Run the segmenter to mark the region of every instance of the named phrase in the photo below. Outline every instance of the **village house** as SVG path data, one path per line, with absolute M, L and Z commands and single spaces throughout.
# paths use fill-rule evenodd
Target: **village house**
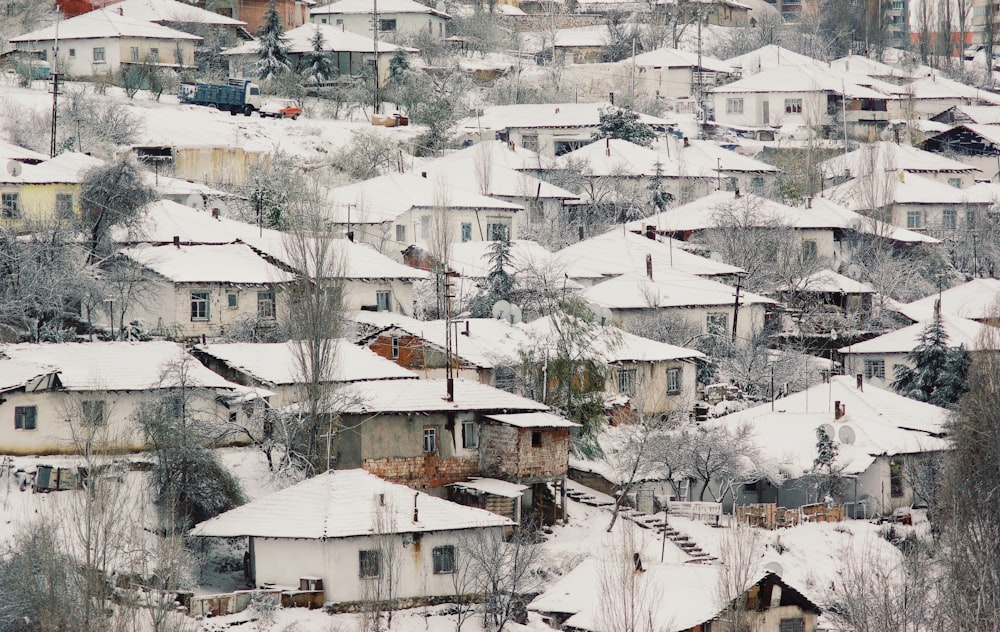
M 446 37 L 447 24 L 451 16 L 428 5 L 410 0 L 380 0 L 375 6 L 368 0 L 337 0 L 329 4 L 312 8 L 310 12 L 310 20 L 316 24 L 328 25 L 340 31 L 346 31 L 371 39 L 373 34 L 374 11 L 377 6 L 378 32 L 380 38 L 392 42 L 404 41 L 425 34 L 440 40 Z
M 720 586 L 725 585 L 730 574 L 721 564 L 687 564 L 660 560 L 637 552 L 634 558 L 623 560 L 605 560 L 592 555 L 557 581 L 528 605 L 529 610 L 540 613 L 544 621 L 556 630 L 604 631 L 608 612 L 619 612 L 619 606 L 613 604 L 624 599 L 630 604 L 627 611 L 662 632 L 710 632 L 717 624 L 728 625 L 729 621 L 721 621 L 730 605 L 719 596 Z M 761 632 L 815 632 L 820 608 L 801 593 L 769 570 L 756 570 L 737 580 L 745 585 L 726 589 L 740 592 L 732 596 L 732 603 L 739 604 L 741 621 L 749 628 Z M 607 574 L 612 572 L 617 579 L 621 565 L 635 566 L 626 586 L 609 585 Z
M 724 61 L 736 70 L 745 78 L 776 67 L 783 66 L 824 65 L 819 60 L 790 50 L 775 44 L 768 44 L 747 53 L 729 58 Z
M 167 342 L 95 342 L 89 343 L 16 344 L 4 346 L 0 351 L 0 447 L 5 454 L 46 454 L 79 452 L 85 446 L 79 445 L 90 433 L 113 449 L 138 451 L 146 447 L 144 438 L 132 419 L 139 407 L 175 393 L 181 388 L 192 401 L 187 407 L 223 427 L 228 422 L 243 423 L 255 400 L 271 396 L 267 390 L 247 388 L 226 380 L 201 365 L 178 344 Z
M 910 145 L 879 141 L 864 146 L 854 151 L 836 156 L 823 162 L 819 166 L 825 180 L 834 184 L 853 178 L 880 178 L 884 181 L 897 178 L 900 171 L 925 177 L 958 188 L 972 187 L 976 180 L 984 175 L 981 170 L 969 164 L 911 146 Z
M 34 164 L 24 164 L 17 161 L 9 161 L 0 171 L 0 226 L 18 230 L 28 226 L 71 221 L 79 216 L 79 185 L 87 170 L 103 165 L 103 161 L 76 152 L 65 152 L 53 158 Z
M 339 77 L 359 76 L 377 59 L 379 83 L 384 84 L 389 75 L 389 61 L 399 51 L 415 53 L 417 49 L 397 45 L 387 42 L 376 43 L 369 37 L 323 24 L 308 23 L 285 32 L 284 36 L 287 41 L 289 58 L 295 66 L 300 64 L 304 56 L 312 52 L 314 39 L 318 31 L 323 39 L 323 50 L 329 54 Z M 223 51 L 221 55 L 229 61 L 229 73 L 231 77 L 254 77 L 256 63 L 259 58 L 259 40 L 251 40 Z
M 957 159 L 972 166 L 979 168 L 987 179 L 994 180 L 1000 179 L 1000 168 L 997 157 L 1000 153 L 1000 125 L 988 124 L 963 123 L 927 138 L 920 146 L 925 150 Z
M 202 44 L 196 50 L 196 60 L 199 54 L 235 45 L 243 39 L 250 39 L 251 35 L 246 29 L 246 22 L 176 0 L 120 0 L 110 5 L 118 13 L 128 18 L 142 20 L 202 37 Z
M 303 377 L 302 359 L 306 349 L 301 342 L 291 341 L 278 343 L 212 343 L 194 346 L 191 353 L 210 369 L 232 382 L 246 386 L 266 389 L 272 392 L 269 403 L 273 408 L 280 408 L 300 401 L 303 395 Z M 333 340 L 330 356 L 332 360 L 322 381 L 336 388 L 349 383 L 378 379 L 388 385 L 388 380 L 417 379 L 417 375 L 393 362 L 382 358 L 366 348 L 357 346 L 344 339 Z
M 995 125 L 1000 124 L 1000 106 L 994 105 L 983 106 L 955 105 L 933 116 L 928 120 L 944 124 L 950 129 L 951 127 L 964 124 Z
M 769 471 L 780 473 L 779 481 L 767 476 L 737 488 L 737 504 L 773 503 L 780 507 L 795 508 L 809 503 L 824 502 L 824 498 L 817 496 L 816 466 L 818 429 L 822 429 L 838 448 L 833 463 L 841 478 L 840 491 L 833 501 L 845 505 L 848 516 L 866 518 L 889 515 L 895 510 L 926 501 L 913 486 L 927 458 L 949 448 L 944 436 L 950 414 L 948 410 L 901 396 L 868 383 L 860 376 L 832 376 L 829 383 L 821 383 L 775 401 L 773 406 L 769 403 L 718 418 L 710 423 L 734 430 L 745 425 L 752 427 L 754 442 Z M 727 506 L 733 503 L 718 480 L 711 484 Z
M 256 34 L 264 24 L 272 1 L 282 23 L 286 29 L 292 29 L 309 22 L 309 11 L 316 4 L 314 0 L 195 0 L 195 4 L 221 15 L 246 22 L 246 28 L 251 34 Z
M 195 537 L 248 538 L 249 559 L 248 575 L 254 588 L 301 588 L 322 592 L 322 603 L 342 610 L 388 593 L 407 604 L 430 603 L 433 598 L 455 596 L 454 576 L 464 562 L 459 557 L 465 547 L 502 538 L 501 532 L 515 525 L 511 520 L 478 508 L 466 507 L 384 480 L 364 470 L 346 469 L 329 471 L 202 522 L 189 533 Z
M 803 277 L 795 283 L 777 287 L 772 295 L 787 306 L 786 317 L 792 321 L 793 328 L 784 328 L 802 334 L 828 334 L 833 331 L 845 331 L 862 327 L 872 316 L 874 290 L 869 284 L 856 281 L 829 269 L 823 269 Z
M 619 63 L 619 71 L 634 65 L 639 73 L 636 79 L 637 92 L 644 95 L 686 99 L 696 98 L 698 93 L 725 82 L 738 72 L 730 64 L 713 57 L 675 48 L 663 47 L 627 58 Z
M 912 322 L 922 322 L 931 319 L 939 301 L 941 314 L 956 316 L 986 324 L 996 324 L 998 320 L 997 306 L 1000 299 L 1000 280 L 992 278 L 977 278 L 908 303 L 894 305 L 895 310 L 906 317 Z
M 936 73 L 928 77 L 922 77 L 901 87 L 901 91 L 895 96 L 896 102 L 892 105 L 898 113 L 913 112 L 917 117 L 931 118 L 955 106 L 993 106 L 1000 105 L 1000 94 L 958 82 Z
M 141 19 L 125 17 L 113 6 L 83 14 L 44 28 L 11 38 L 10 42 L 20 51 L 33 53 L 48 61 L 59 73 L 69 77 L 90 77 L 111 75 L 118 72 L 121 65 L 149 63 L 159 67 L 178 70 L 195 68 L 195 48 L 201 37 Z M 58 56 L 55 48 L 58 35 Z
M 856 343 L 839 349 L 845 371 L 849 375 L 863 374 L 865 380 L 879 387 L 889 389 L 901 367 L 916 368 L 906 357 L 920 342 L 920 338 L 930 321 L 925 320 L 871 339 Z M 947 347 L 952 348 L 963 347 L 971 353 L 985 350 L 994 351 L 1000 346 L 992 334 L 993 327 L 971 320 L 943 313 L 940 317 L 941 326 L 948 336 Z

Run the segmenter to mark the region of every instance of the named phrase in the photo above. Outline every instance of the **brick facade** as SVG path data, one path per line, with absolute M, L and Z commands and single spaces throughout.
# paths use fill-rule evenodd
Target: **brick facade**
M 441 457 L 430 453 L 419 457 L 365 459 L 363 463 L 364 469 L 380 477 L 395 483 L 403 484 L 415 489 L 424 490 L 443 487 L 449 484 L 466 480 L 471 476 L 479 475 L 479 463 L 475 458 L 457 457 Z
M 369 349 L 382 357 L 390 360 L 406 368 L 415 369 L 422 369 L 427 367 L 427 360 L 425 356 L 422 338 L 410 335 L 400 335 L 396 336 L 386 333 L 379 336 L 368 344 Z M 398 352 L 398 357 L 393 357 L 393 337 L 397 340 L 396 348 Z
M 564 428 L 523 428 L 497 423 L 486 423 L 481 426 L 480 463 L 482 474 L 486 476 L 525 483 L 551 480 L 565 476 L 568 468 L 569 430 Z

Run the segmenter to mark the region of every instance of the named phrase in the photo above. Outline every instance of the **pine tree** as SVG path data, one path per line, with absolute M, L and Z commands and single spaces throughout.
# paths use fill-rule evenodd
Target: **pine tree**
M 488 289 L 495 301 L 504 300 L 510 301 L 514 286 L 514 278 L 506 269 L 512 264 L 511 244 L 507 234 L 504 230 L 502 235 L 490 247 L 489 259 L 491 264 L 491 269 L 486 280 Z
M 333 78 L 338 74 L 338 70 L 335 65 L 332 57 L 329 52 L 325 50 L 325 43 L 323 33 L 317 25 L 314 35 L 311 40 L 311 49 L 304 57 L 304 73 L 307 78 L 311 78 L 317 85 L 321 82 Z
M 284 32 L 284 27 L 278 14 L 274 0 L 271 0 L 265 21 L 258 33 L 259 56 L 256 67 L 258 76 L 261 80 L 268 80 L 291 69 L 291 64 L 288 53 L 288 44 Z
M 971 356 L 964 346 L 950 348 L 948 344 L 949 336 L 942 323 L 939 306 L 936 306 L 934 316 L 921 332 L 918 345 L 905 357 L 913 367 L 902 365 L 896 368 L 892 388 L 905 396 L 939 406 L 952 407 L 967 390 L 966 378 L 971 360 Z
M 647 125 L 639 121 L 639 114 L 628 108 L 607 109 L 600 113 L 598 130 L 592 136 L 592 140 L 599 140 L 604 138 L 625 140 L 641 146 L 649 146 L 655 137 L 653 130 Z
M 662 163 L 658 158 L 655 164 L 655 172 L 649 186 L 651 192 L 652 202 L 657 211 L 662 212 L 666 210 L 668 205 L 673 199 L 671 193 L 663 189 L 663 182 L 664 176 Z

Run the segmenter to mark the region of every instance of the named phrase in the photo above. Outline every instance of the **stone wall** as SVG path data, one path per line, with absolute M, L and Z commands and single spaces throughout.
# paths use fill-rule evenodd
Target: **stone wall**
M 484 476 L 526 482 L 552 479 L 566 475 L 568 465 L 569 431 L 564 428 L 519 428 L 503 424 L 491 424 L 483 424 L 480 446 L 480 466 Z M 534 445 L 534 433 L 538 433 L 541 445 Z
M 479 475 L 479 464 L 474 458 L 460 457 L 444 458 L 430 453 L 420 457 L 365 459 L 362 466 L 366 470 L 389 481 L 406 485 L 412 488 L 424 490 L 432 488 L 440 488 L 452 483 L 466 480 L 471 476 Z

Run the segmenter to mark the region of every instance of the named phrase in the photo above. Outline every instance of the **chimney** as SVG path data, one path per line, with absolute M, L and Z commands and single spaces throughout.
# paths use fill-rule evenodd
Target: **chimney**
M 838 400 L 834 402 L 835 406 L 835 420 L 840 420 L 843 415 L 843 410 L 841 407 L 841 402 Z
M 646 254 L 646 272 L 649 279 L 653 281 L 653 276 L 652 259 L 651 254 Z
M 211 210 L 211 214 L 214 219 L 219 219 L 220 217 L 220 209 L 214 206 Z
M 683 146 L 685 147 L 689 147 L 690 145 L 689 138 L 686 136 L 684 136 L 683 139 Z
M 425 179 L 427 178 L 427 173 L 426 171 L 422 171 L 421 173 L 421 177 Z
M 656 239 L 656 230 L 655 226 L 651 225 L 646 225 L 645 230 L 645 235 L 647 239 L 654 240 Z
M 418 522 L 419 513 L 418 510 L 418 505 L 419 491 L 414 496 L 413 518 L 413 522 L 416 523 Z
M 639 572 L 643 572 L 644 570 L 642 563 L 641 558 L 639 553 L 634 553 L 633 556 L 634 571 Z
M 178 235 L 174 235 L 173 238 L 173 244 L 176 248 L 180 249 L 180 239 Z
M 609 156 L 611 155 L 610 148 L 610 139 L 606 138 L 606 155 Z
M 468 337 L 470 336 L 470 325 L 469 320 L 465 320 L 465 326 L 464 335 Z
M 555 109 L 555 114 L 559 114 L 560 113 L 560 109 L 561 108 L 557 107 Z
M 584 239 L 584 227 L 579 225 L 578 230 L 579 241 L 583 241 Z
M 353 242 L 354 240 L 354 231 L 347 231 L 346 236 L 349 241 Z
M 736 188 L 734 192 L 736 200 L 737 198 L 738 200 L 741 196 L 741 193 L 739 188 Z
M 613 106 L 614 104 L 614 92 L 610 92 L 609 95 L 609 100 L 611 105 Z
M 863 391 L 863 374 L 859 373 L 857 374 L 856 375 L 856 383 L 857 389 Z
M 385 493 L 379 493 L 378 496 L 378 501 L 380 506 L 384 506 L 385 504 Z
M 805 205 L 806 209 L 812 209 L 812 203 L 813 199 L 812 196 L 807 196 L 805 199 Z

